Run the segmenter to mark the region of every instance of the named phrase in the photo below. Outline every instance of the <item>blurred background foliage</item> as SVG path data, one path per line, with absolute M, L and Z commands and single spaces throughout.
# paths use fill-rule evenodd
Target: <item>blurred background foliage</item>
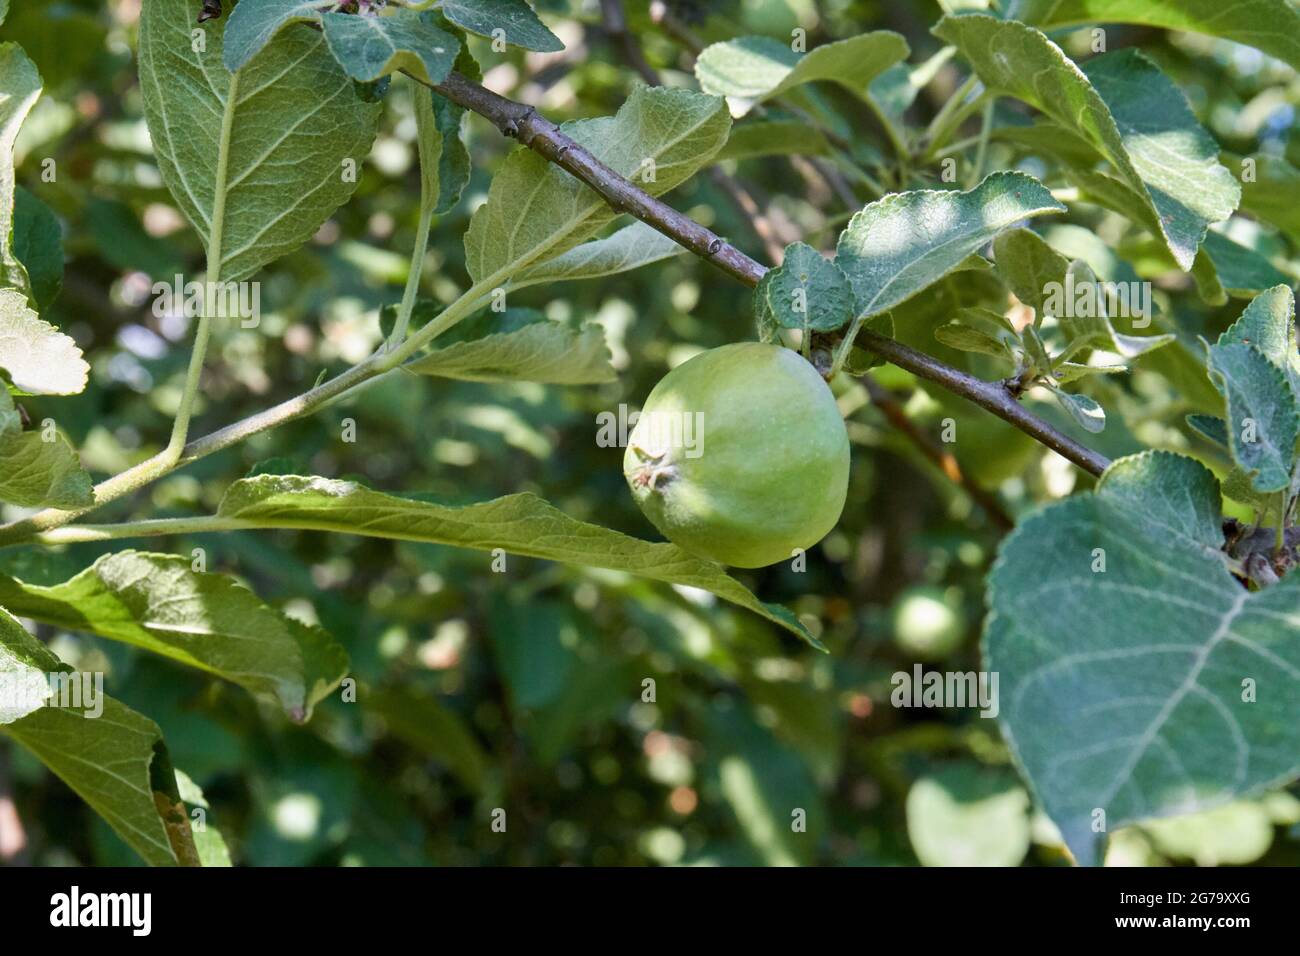
M 890 675 L 915 664 L 977 670 L 984 580 L 1001 536 L 995 522 L 928 463 L 856 386 L 840 393 L 855 451 L 848 506 L 838 529 L 810 554 L 806 573 L 782 565 L 738 575 L 765 599 L 793 606 L 831 650 L 825 656 L 706 594 L 597 571 L 511 557 L 503 574 L 480 552 L 314 533 L 265 532 L 162 539 L 141 545 L 186 554 L 201 543 L 210 569 L 230 572 L 288 613 L 323 625 L 350 650 L 359 702 L 330 698 L 303 728 L 230 686 L 121 644 L 42 629 L 58 654 L 81 669 L 105 670 L 110 692 L 160 724 L 176 765 L 200 785 L 237 864 L 1066 864 L 1055 828 L 1032 810 L 995 724 L 974 712 L 891 708 Z M 624 489 L 620 450 L 596 447 L 596 413 L 638 403 L 666 370 L 698 350 L 754 336 L 747 289 L 687 256 L 628 274 L 516 292 L 509 304 L 604 324 L 621 377 L 604 387 L 493 386 L 411 377 L 378 383 L 352 400 L 203 460 L 104 510 L 104 520 L 210 513 L 227 484 L 266 462 L 460 503 L 532 489 L 575 516 L 644 537 L 655 536 Z M 0 34 L 25 46 L 46 87 L 18 142 L 19 181 L 58 214 L 68 261 L 60 294 L 45 316 L 77 339 L 94 369 L 84 395 L 58 399 L 59 419 L 97 478 L 144 459 L 164 443 L 190 351 L 187 321 L 152 315 L 152 283 L 202 270 L 202 249 L 161 183 L 145 128 L 133 54 L 140 0 L 19 0 Z M 417 220 L 414 124 L 404 83 L 392 84 L 382 129 L 355 197 L 308 245 L 261 273 L 261 327 L 218 329 L 194 422 L 200 434 L 290 396 L 367 355 L 380 342 L 379 309 L 399 300 Z M 1114 26 L 1109 47 L 1139 44 L 1181 85 L 1201 121 L 1230 153 L 1300 154 L 1290 134 L 1300 87 L 1294 72 L 1250 49 L 1203 37 Z M 537 3 L 568 49 L 555 54 L 496 53 L 472 40 L 488 85 L 560 119 L 613 113 L 638 79 L 601 26 L 600 3 Z M 877 373 L 921 428 L 937 436 L 943 417 L 958 421 L 957 458 L 1015 514 L 1077 490 L 1089 479 L 1002 423 L 885 367 Z M 1203 815 L 1123 831 L 1111 842 L 1110 863 L 1300 863 L 1300 800 L 1280 792 Z M 865 0 L 675 0 L 674 13 L 703 41 L 808 28 L 809 45 L 883 27 L 905 34 L 917 64 L 940 48 L 928 30 L 948 3 Z M 134 864 L 137 859 L 86 806 L 23 751 L 0 744 L 28 846 L 8 862 Z M 1111 456 L 1153 446 L 1205 451 L 1181 424 L 1204 383 L 1178 373 L 1162 350 L 1127 375 L 1088 383 L 1111 414 L 1093 445 Z M 1079 206 L 1046 229 L 1052 242 L 1120 276 L 1160 274 L 1158 300 L 1187 338 L 1218 332 L 1240 313 L 1240 301 L 1211 309 L 1111 212 Z M 726 163 L 808 241 L 827 249 L 852 209 L 796 161 L 771 157 Z M 461 236 L 510 142 L 475 116 L 466 125 L 475 173 L 459 205 L 434 225 L 424 293 L 449 302 L 466 283 Z M 898 336 L 944 359 L 969 364 L 931 337 L 956 306 L 988 302 L 981 276 L 961 272 L 908 304 Z M 765 261 L 752 227 L 714 180 L 703 174 L 670 196 L 671 203 Z M 108 548 L 81 544 L 61 553 L 5 552 L 0 562 L 31 580 L 62 580 Z M 630 2 L 631 28 L 667 83 L 692 83 L 682 47 Z M 927 122 L 964 75 L 950 60 L 907 111 L 912 128 Z M 1273 250 L 1275 263 L 1299 276 L 1276 235 L 1240 239 Z M 854 130 L 864 156 L 889 150 L 876 127 Z M 1008 148 L 994 142 L 989 166 L 1010 165 Z M 492 809 L 506 809 L 507 833 L 492 832 Z M 356 419 L 357 442 L 340 441 L 344 418 Z M 57 181 L 40 181 L 42 159 L 56 160 Z M 806 813 L 806 833 L 791 827 L 796 808 Z M 1035 409 L 1070 431 L 1053 406 Z

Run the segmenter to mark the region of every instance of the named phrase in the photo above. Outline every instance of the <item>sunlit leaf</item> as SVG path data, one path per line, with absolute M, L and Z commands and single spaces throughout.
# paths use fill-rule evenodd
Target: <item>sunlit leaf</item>
M 887 311 L 943 277 L 1006 229 L 1026 218 L 1066 210 L 1040 182 L 1022 173 L 1002 172 L 990 174 L 976 187 L 966 192 L 925 190 L 891 194 L 857 212 L 840 237 L 835 262 L 850 280 L 855 294 L 857 316 L 871 316 Z

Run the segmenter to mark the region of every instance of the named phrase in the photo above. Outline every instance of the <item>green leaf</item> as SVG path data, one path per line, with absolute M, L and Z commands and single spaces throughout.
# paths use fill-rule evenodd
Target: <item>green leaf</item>
M 22 186 L 16 188 L 14 196 L 14 221 L 13 252 L 26 270 L 29 278 L 32 298 L 37 311 L 45 309 L 57 296 L 62 286 L 64 266 L 64 255 L 61 229 L 58 218 L 50 208 Z
M 492 180 L 487 202 L 476 210 L 465 236 L 466 266 L 476 285 L 495 286 L 541 260 L 561 254 L 597 233 L 617 215 L 594 190 L 533 152 L 522 147 L 509 156 Z M 641 87 L 634 91 L 615 116 L 564 123 L 562 130 L 607 165 L 655 196 L 681 183 L 712 158 L 725 141 L 731 124 L 722 100 L 685 90 Z
M 1108 303 L 1105 290 L 1090 267 L 1080 259 L 1069 263 L 1065 281 L 1061 288 L 1059 307 L 1053 309 L 1052 295 L 1044 305 L 1046 313 L 1055 315 L 1068 340 L 1067 351 L 1071 357 L 1080 357 L 1093 349 L 1102 349 L 1127 358 L 1135 358 L 1174 341 L 1176 337 L 1173 333 L 1150 336 L 1134 336 L 1116 332 L 1107 310 Z M 1130 316 L 1128 321 L 1136 327 L 1139 322 L 1150 324 L 1150 314 L 1143 316 Z M 1124 286 L 1124 294 L 1128 296 L 1128 287 Z M 1121 308 L 1126 302 L 1118 301 Z
M 1218 162 L 1218 145 L 1197 121 L 1181 91 L 1144 54 L 1132 49 L 1118 51 L 1087 61 L 1084 73 L 1108 108 L 1124 150 L 1139 181 L 1124 177 L 1143 200 L 1141 205 L 1154 213 L 1153 231 L 1162 236 L 1178 264 L 1187 270 L 1210 224 L 1228 218 L 1240 202 L 1241 188 L 1236 178 Z M 1113 162 L 1115 156 L 1103 148 L 1104 155 Z M 1115 167 L 1124 174 L 1125 168 L 1118 163 Z
M 445 139 L 434 108 L 434 97 L 430 89 L 416 85 L 411 92 L 417 130 L 416 136 L 419 167 L 421 179 L 421 229 L 427 228 L 434 211 L 441 203 L 441 160 Z
M 1285 373 L 1290 383 L 1296 405 L 1300 409 L 1300 352 L 1297 347 L 1297 337 L 1295 323 L 1295 297 L 1287 285 L 1279 285 L 1261 293 L 1252 300 L 1235 323 L 1219 337 L 1218 344 L 1239 343 L 1253 346 Z
M 778 740 L 774 734 L 755 719 L 748 707 L 733 703 L 727 710 L 715 706 L 706 718 L 707 751 L 722 797 L 733 812 L 741 835 L 765 866 L 787 866 L 813 863 L 819 835 L 828 827 L 827 812 L 811 771 L 799 752 Z M 806 830 L 796 831 L 792 826 L 797 810 L 805 815 Z
M 865 97 L 868 85 L 886 69 L 906 59 L 910 52 L 906 40 L 899 34 L 888 31 L 876 31 L 817 47 L 805 54 L 797 53 L 787 44 L 769 37 L 757 36 L 744 37 L 713 44 L 700 53 L 695 66 L 696 78 L 704 92 L 725 96 L 733 103 L 733 113 L 742 114 L 753 105 L 809 82 L 828 81 L 841 84 L 856 94 Z
M 958 311 L 953 321 L 935 329 L 934 336 L 939 342 L 962 351 L 986 354 L 1014 363 L 1016 359 L 1014 345 L 1019 339 L 1009 321 L 1002 315 L 985 308 L 965 308 Z
M 1229 438 L 1226 424 L 1222 418 L 1204 414 L 1191 414 L 1186 417 L 1187 424 L 1208 440 L 1220 446 L 1226 453 L 1229 445 Z
M 787 245 L 781 265 L 766 272 L 754 290 L 756 312 L 766 310 L 777 324 L 784 328 L 830 332 L 844 327 L 854 316 L 854 298 L 847 279 L 835 263 L 828 260 L 812 247 L 801 241 Z
M 857 212 L 839 238 L 836 263 L 848 278 L 855 292 L 857 316 L 871 316 L 887 311 L 951 272 L 1003 230 L 1029 217 L 1066 210 L 1037 179 L 1015 171 L 989 174 L 977 187 L 965 192 L 918 190 L 888 195 Z
M 1240 244 L 1214 230 L 1209 230 L 1200 251 L 1210 260 L 1218 282 L 1228 294 L 1238 297 L 1252 297 L 1274 286 L 1287 284 L 1290 279 L 1256 251 Z
M 961 351 L 986 354 L 1000 359 L 1013 360 L 1013 356 L 1006 344 L 983 332 L 957 322 L 953 322 L 936 329 L 934 333 L 936 339 L 943 344 Z
M 35 66 L 17 43 L 0 43 L 0 122 L 0 286 L 15 288 L 26 297 L 32 294 L 28 276 L 14 249 L 14 192 L 15 188 L 14 147 L 19 130 L 42 90 L 41 78 Z
M 1281 157 L 1259 154 L 1252 157 L 1254 168 L 1251 176 L 1242 175 L 1242 193 L 1241 208 L 1283 230 L 1295 243 L 1300 243 L 1300 204 L 1294 200 L 1300 193 L 1300 170 Z M 1239 157 L 1229 161 L 1240 165 L 1244 174 L 1246 165 Z
M 1052 361 L 1046 346 L 1038 332 L 1033 326 L 1025 328 L 1022 334 L 1022 344 L 1025 349 L 1026 355 L 1034 372 L 1043 375 L 1050 375 L 1053 367 Z
M 0 712 L 0 730 L 27 749 L 93 808 L 129 846 L 151 865 L 197 865 L 199 861 L 159 726 L 106 694 L 92 702 L 72 696 L 56 705 L 52 700 L 20 716 Z M 27 632 L 7 611 L 0 607 L 0 676 L 7 686 L 19 685 L 34 688 L 43 682 L 47 696 L 53 689 L 50 675 L 74 672 Z M 64 706 L 80 702 L 85 707 Z
M 1100 404 L 1090 397 L 1079 393 L 1067 393 L 1049 381 L 1048 386 L 1049 390 L 1058 403 L 1082 429 L 1096 435 L 1104 430 L 1106 422 L 1105 413 Z
M 0 367 L 17 389 L 30 394 L 53 395 L 68 395 L 80 393 L 86 386 L 89 369 L 73 339 L 39 318 L 27 305 L 27 299 L 15 289 L 0 289 Z
M 915 68 L 905 63 L 899 63 L 882 72 L 869 85 L 870 98 L 886 119 L 898 126 L 903 126 L 905 113 L 915 100 L 920 91 L 930 83 L 955 52 L 952 47 L 944 47 Z
M 917 857 L 924 866 L 1019 866 L 1030 847 L 1030 808 L 1028 794 L 1008 773 L 982 768 L 967 761 L 950 765 L 916 780 L 909 790 L 906 800 L 907 833 Z
M 450 507 L 378 493 L 351 482 L 295 476 L 262 476 L 233 483 L 221 503 L 218 515 L 255 526 L 324 530 L 403 540 L 418 541 L 489 551 L 500 548 L 510 553 L 579 565 L 609 568 L 661 581 L 704 589 L 775 622 L 815 646 L 820 646 L 788 608 L 762 603 L 714 563 L 692 556 L 672 544 L 648 542 L 571 518 L 533 494 L 517 494 L 463 507 Z
M 495 39 L 494 32 L 500 30 L 499 36 L 507 43 L 538 52 L 554 52 L 565 49 L 563 42 L 547 28 L 525 0 L 445 0 L 438 9 L 447 19 L 471 33 Z
M 471 174 L 470 156 L 464 142 L 463 129 L 466 110 L 441 96 L 432 96 L 431 91 L 425 90 L 423 95 L 428 95 L 432 103 L 434 126 L 441 140 L 437 167 L 438 199 L 433 211 L 437 215 L 445 214 L 457 204 Z M 455 70 L 472 79 L 481 79 L 481 71 L 462 42 L 454 64 Z
M 1196 121 L 1181 92 L 1151 62 L 1135 50 L 1121 50 L 1092 59 L 1082 71 L 1050 40 L 1031 26 L 981 15 L 946 16 L 931 32 L 958 47 L 990 90 L 1023 100 L 1091 143 L 1114 168 L 1123 183 L 1141 199 L 1139 221 L 1158 231 L 1181 268 L 1189 270 L 1209 224 L 1229 217 L 1240 197 L 1240 187 L 1235 178 L 1217 162 L 1217 145 Z
M 194 53 L 190 35 L 194 10 L 190 0 L 150 0 L 144 5 L 140 29 L 140 78 L 147 122 L 162 177 L 182 211 L 205 241 L 210 259 L 209 281 L 238 282 L 306 242 L 355 189 L 358 176 L 346 175 L 348 162 L 360 168 L 369 152 L 382 106 L 360 100 L 353 82 L 331 57 L 322 34 L 313 30 L 293 30 L 255 58 L 241 57 L 233 74 L 223 67 L 223 41 L 218 19 L 205 23 L 205 52 Z M 232 34 L 239 14 L 257 2 L 248 0 L 239 4 L 229 20 Z
M 1289 487 L 1297 438 L 1300 434 L 1300 418 L 1286 373 L 1255 346 L 1222 340 L 1208 349 L 1210 377 L 1227 402 L 1226 421 L 1233 460 L 1243 469 L 1254 474 L 1251 485 L 1258 492 L 1275 492 Z
M 94 503 L 91 477 L 83 469 L 76 451 L 62 435 L 56 432 L 52 440 L 46 441 L 45 425 L 34 431 L 23 431 L 21 420 L 7 389 L 0 387 L 0 500 L 25 507 L 55 507 L 65 509 L 87 508 Z M 11 292 L 5 289 L 0 295 Z
M 366 710 L 377 714 L 382 718 L 389 733 L 442 764 L 470 790 L 481 792 L 486 788 L 490 758 L 463 718 L 434 698 L 406 685 L 392 685 L 364 697 Z
M 1035 326 L 1040 325 L 1047 314 L 1045 308 L 1048 286 L 1052 283 L 1063 284 L 1070 262 L 1035 233 L 1027 229 L 1010 229 L 994 239 L 993 250 L 998 272 L 1019 300 L 1035 309 Z
M 205 811 L 205 816 L 201 818 L 189 815 L 191 834 L 200 863 L 205 867 L 232 867 L 229 849 L 224 838 L 218 829 L 206 815 L 211 808 L 200 787 L 182 771 L 177 768 L 175 775 L 180 798 L 185 804 Z
M 385 16 L 368 16 L 338 13 L 323 13 L 320 18 L 328 48 L 348 75 L 359 82 L 371 82 L 391 73 L 404 70 L 430 83 L 440 83 L 452 68 L 460 49 L 459 40 L 435 26 L 435 14 L 394 8 Z
M 1300 15 L 1288 0 L 1134 0 L 1014 0 L 1008 12 L 1010 17 L 1046 28 L 1069 27 L 1089 23 L 1131 23 L 1206 34 L 1249 45 L 1280 59 L 1300 71 Z
M 987 668 L 999 674 L 1000 719 L 1008 741 L 1039 803 L 1056 823 L 1079 863 L 1095 864 L 1100 856 L 1098 825 L 1108 832 L 1133 821 L 1197 812 L 1285 783 L 1300 773 L 1300 729 L 1294 692 L 1300 669 L 1300 576 L 1292 575 L 1258 593 L 1250 593 L 1229 572 L 1222 554 L 1218 483 L 1207 469 L 1189 458 L 1165 452 L 1150 452 L 1114 461 L 1093 493 L 1080 494 L 1029 516 L 1005 542 L 989 579 L 990 612 L 984 635 Z M 1243 693 L 1248 678 L 1257 693 Z
M 309 627 L 268 607 L 252 592 L 224 574 L 193 572 L 189 560 L 179 556 L 126 551 L 99 558 L 93 565 L 60 585 L 38 586 L 0 575 L 0 602 L 18 614 L 66 629 L 85 632 L 131 644 L 232 681 L 259 697 L 280 705 L 295 720 L 306 721 L 313 707 L 345 677 L 348 663 L 345 651 L 319 628 Z
M 1119 365 L 1096 365 L 1084 364 L 1067 361 L 1058 361 L 1052 370 L 1052 377 L 1058 385 L 1066 385 L 1087 377 L 1104 374 L 1116 374 L 1128 372 L 1127 366 Z
M 488 335 L 435 350 L 406 364 L 404 368 L 413 373 L 468 381 L 491 382 L 529 381 L 549 384 L 578 385 L 613 381 L 618 376 L 610 364 L 603 326 L 590 322 L 577 332 L 561 322 L 542 319 L 515 331 Z
M 727 142 L 718 155 L 718 160 L 737 160 L 775 155 L 821 155 L 829 152 L 829 145 L 822 132 L 799 120 L 766 119 L 743 122 L 734 126 Z
M 886 360 L 873 351 L 855 344 L 848 353 L 843 368 L 849 375 L 859 375 L 873 368 L 886 364 Z M 860 330 L 872 331 L 887 338 L 896 338 L 896 330 L 892 313 L 887 312 L 874 317 L 863 323 Z
M 449 211 L 457 204 L 471 174 L 470 158 L 463 140 L 463 120 L 466 110 L 441 97 L 433 97 L 433 106 L 435 125 L 442 137 L 442 146 L 439 158 L 438 170 L 439 198 L 434 210 L 435 214 L 442 215 Z
M 621 273 L 673 257 L 684 252 L 684 248 L 668 237 L 644 223 L 637 221 L 603 238 L 589 241 L 576 246 L 565 253 L 531 268 L 509 283 L 513 290 L 540 283 L 595 278 Z
M 237 72 L 265 47 L 284 26 L 297 22 L 319 23 L 321 11 L 336 6 L 336 0 L 241 0 L 226 19 L 223 62 L 230 73 Z M 148 0 L 155 6 L 159 0 Z

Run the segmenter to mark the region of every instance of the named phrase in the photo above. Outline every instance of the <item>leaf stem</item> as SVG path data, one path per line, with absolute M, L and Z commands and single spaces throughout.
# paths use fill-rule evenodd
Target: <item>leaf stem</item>
M 441 155 L 435 155 L 429 144 L 440 136 L 435 124 L 432 105 L 432 92 L 425 86 L 416 84 L 412 94 L 417 130 L 416 139 L 421 178 L 421 196 L 416 237 L 403 295 L 393 330 L 387 342 L 388 349 L 394 348 L 405 339 L 418 290 L 430 232 L 438 199 L 437 166 Z
M 221 274 L 229 157 L 235 107 L 237 102 L 240 74 L 237 70 L 230 77 L 222 120 L 213 190 L 213 204 L 208 236 L 203 310 L 198 322 L 185 382 L 169 442 L 163 454 L 173 461 L 179 457 L 185 445 L 194 404 L 200 384 L 211 328 L 212 313 L 214 305 L 207 293 L 215 288 Z
M 264 527 L 254 522 L 215 516 L 201 516 L 184 518 L 154 519 L 107 524 L 87 524 L 62 527 L 39 533 L 34 539 L 40 543 L 49 545 L 91 542 L 127 538 L 237 530 Z
M 981 127 L 977 142 L 977 149 L 971 172 L 967 182 L 967 189 L 974 188 L 982 179 L 985 166 L 995 100 L 993 96 L 988 96 L 984 105 Z
M 970 94 L 982 86 L 976 75 L 972 74 L 952 95 L 931 121 L 922 140 L 927 145 L 922 158 L 923 163 L 933 158 L 935 150 L 943 146 L 951 135 L 980 103 L 982 94 L 972 97 Z

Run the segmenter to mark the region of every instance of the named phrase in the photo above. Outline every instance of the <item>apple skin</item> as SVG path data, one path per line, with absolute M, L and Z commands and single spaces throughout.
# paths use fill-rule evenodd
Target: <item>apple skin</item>
M 641 511 L 669 540 L 690 552 L 733 567 L 756 568 L 791 559 L 796 549 L 805 550 L 820 541 L 837 523 L 846 501 L 850 456 L 846 427 L 829 387 L 810 363 L 788 348 L 751 341 L 727 345 L 698 354 L 668 373 L 652 390 L 628 439 L 623 471 Z M 663 428 L 665 421 L 691 422 L 699 434 L 678 429 L 674 440 Z

